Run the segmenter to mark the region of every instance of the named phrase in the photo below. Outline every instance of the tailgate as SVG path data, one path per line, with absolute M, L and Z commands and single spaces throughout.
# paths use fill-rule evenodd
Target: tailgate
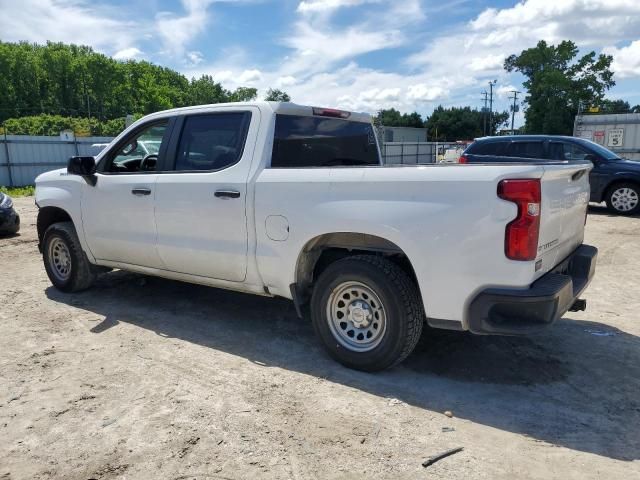
M 590 193 L 589 178 L 589 172 L 592 167 L 591 162 L 580 162 L 568 164 L 552 164 L 544 166 L 544 173 L 541 180 L 541 204 L 540 229 L 536 269 L 537 277 L 550 270 L 563 260 L 583 242 L 586 213 Z M 541 260 L 541 268 L 537 267 Z

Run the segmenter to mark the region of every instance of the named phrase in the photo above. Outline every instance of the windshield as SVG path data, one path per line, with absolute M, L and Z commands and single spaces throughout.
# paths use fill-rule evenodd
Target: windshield
M 619 159 L 620 157 L 619 155 L 604 147 L 592 141 L 585 139 L 575 139 L 580 143 L 589 148 L 599 155 L 605 159 L 610 160 L 615 159 Z

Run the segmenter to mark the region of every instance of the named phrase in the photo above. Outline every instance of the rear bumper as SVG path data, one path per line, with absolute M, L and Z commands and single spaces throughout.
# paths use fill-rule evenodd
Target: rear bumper
M 469 331 L 478 334 L 524 335 L 537 332 L 550 325 L 567 312 L 591 280 L 595 272 L 597 248 L 587 245 L 581 245 L 568 257 L 549 272 L 537 280 L 527 290 L 512 290 L 504 288 L 491 288 L 483 291 L 475 297 L 469 308 Z

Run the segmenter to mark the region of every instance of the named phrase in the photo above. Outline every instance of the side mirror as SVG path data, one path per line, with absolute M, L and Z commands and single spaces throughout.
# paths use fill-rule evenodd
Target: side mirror
M 69 159 L 67 169 L 67 173 L 82 176 L 90 185 L 95 185 L 96 181 L 95 173 L 96 167 L 95 158 L 91 156 L 74 156 Z

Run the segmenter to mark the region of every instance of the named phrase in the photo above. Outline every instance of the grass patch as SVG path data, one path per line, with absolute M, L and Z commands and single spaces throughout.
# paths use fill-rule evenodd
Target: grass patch
M 30 196 L 34 195 L 35 191 L 35 186 L 10 187 L 0 186 L 0 192 L 5 193 L 12 197 L 17 197 Z

